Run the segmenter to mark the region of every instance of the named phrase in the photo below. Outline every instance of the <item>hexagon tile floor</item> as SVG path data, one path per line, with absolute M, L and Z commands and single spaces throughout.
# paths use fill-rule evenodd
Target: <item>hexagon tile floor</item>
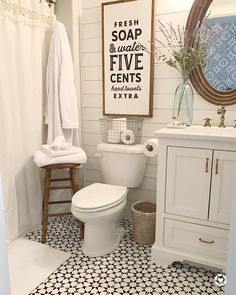
M 133 241 L 131 232 L 132 228 L 129 221 L 123 219 L 122 223 L 125 229 L 125 235 L 121 243 L 117 249 L 107 256 L 96 258 L 91 258 L 84 256 L 81 250 L 81 243 L 79 237 L 79 231 L 78 222 L 71 216 L 51 218 L 48 231 L 47 244 L 54 248 L 66 251 L 71 252 L 71 257 L 33 291 L 30 295 L 37 294 L 80 295 L 89 294 L 106 295 L 110 294 L 115 295 L 123 294 L 146 295 L 213 295 L 221 295 L 225 292 L 214 284 L 214 278 L 216 274 L 212 271 L 182 263 L 176 262 L 167 268 L 150 262 L 150 246 L 141 246 Z M 39 230 L 27 234 L 26 238 L 36 241 L 40 241 L 41 232 Z

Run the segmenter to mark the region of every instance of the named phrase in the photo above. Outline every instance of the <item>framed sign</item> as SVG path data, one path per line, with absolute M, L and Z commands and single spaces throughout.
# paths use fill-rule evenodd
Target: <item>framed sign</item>
M 154 60 L 153 51 L 151 47 L 153 43 L 153 19 L 154 17 L 153 0 L 124 0 L 120 1 L 102 3 L 102 21 L 103 53 L 103 115 L 129 116 L 152 117 L 153 101 L 153 82 Z

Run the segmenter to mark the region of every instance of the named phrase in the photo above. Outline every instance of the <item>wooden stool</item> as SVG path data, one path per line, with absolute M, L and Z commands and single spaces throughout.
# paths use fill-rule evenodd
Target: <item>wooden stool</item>
M 46 238 L 48 222 L 48 217 L 53 216 L 61 216 L 71 214 L 71 212 L 53 213 L 48 213 L 48 205 L 54 204 L 71 203 L 71 200 L 49 201 L 50 193 L 51 190 L 70 189 L 72 189 L 73 194 L 75 194 L 79 189 L 78 181 L 77 179 L 76 168 L 80 166 L 80 164 L 76 164 L 70 163 L 68 164 L 57 164 L 49 165 L 42 167 L 45 171 L 44 188 L 43 202 L 42 209 L 42 235 L 41 239 L 42 243 L 46 243 Z M 51 173 L 53 169 L 58 170 L 64 169 L 68 170 L 69 174 L 69 178 L 61 178 L 51 179 Z M 70 181 L 72 185 L 60 186 L 50 186 L 51 181 L 52 182 L 60 182 L 63 181 Z M 81 222 L 79 222 L 80 226 L 80 231 L 81 239 L 83 239 L 84 235 L 84 224 Z

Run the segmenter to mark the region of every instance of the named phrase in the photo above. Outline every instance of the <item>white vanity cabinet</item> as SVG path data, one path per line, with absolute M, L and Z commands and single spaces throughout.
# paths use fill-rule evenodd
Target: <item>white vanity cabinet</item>
M 185 129 L 161 129 L 155 133 L 159 141 L 158 154 L 157 209 L 156 240 L 152 248 L 152 261 L 168 265 L 174 261 L 191 261 L 219 268 L 225 269 L 227 254 L 228 235 L 232 198 L 236 196 L 236 129 L 230 128 L 225 129 L 226 135 L 220 130 L 213 127 L 207 128 L 196 126 L 192 126 Z

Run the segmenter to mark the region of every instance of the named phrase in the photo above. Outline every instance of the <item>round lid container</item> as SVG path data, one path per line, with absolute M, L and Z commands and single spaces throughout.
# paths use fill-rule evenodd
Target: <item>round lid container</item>
M 101 151 L 119 152 L 120 153 L 132 153 L 141 154 L 144 152 L 144 148 L 143 144 L 130 145 L 120 144 L 119 144 L 101 143 L 97 145 L 97 149 Z
M 96 209 L 109 206 L 115 203 L 117 203 L 125 197 L 127 192 L 127 188 L 125 187 L 113 185 L 99 183 L 95 183 L 93 184 L 88 186 L 80 190 L 73 196 L 72 201 L 73 205 L 79 209 L 88 210 Z

